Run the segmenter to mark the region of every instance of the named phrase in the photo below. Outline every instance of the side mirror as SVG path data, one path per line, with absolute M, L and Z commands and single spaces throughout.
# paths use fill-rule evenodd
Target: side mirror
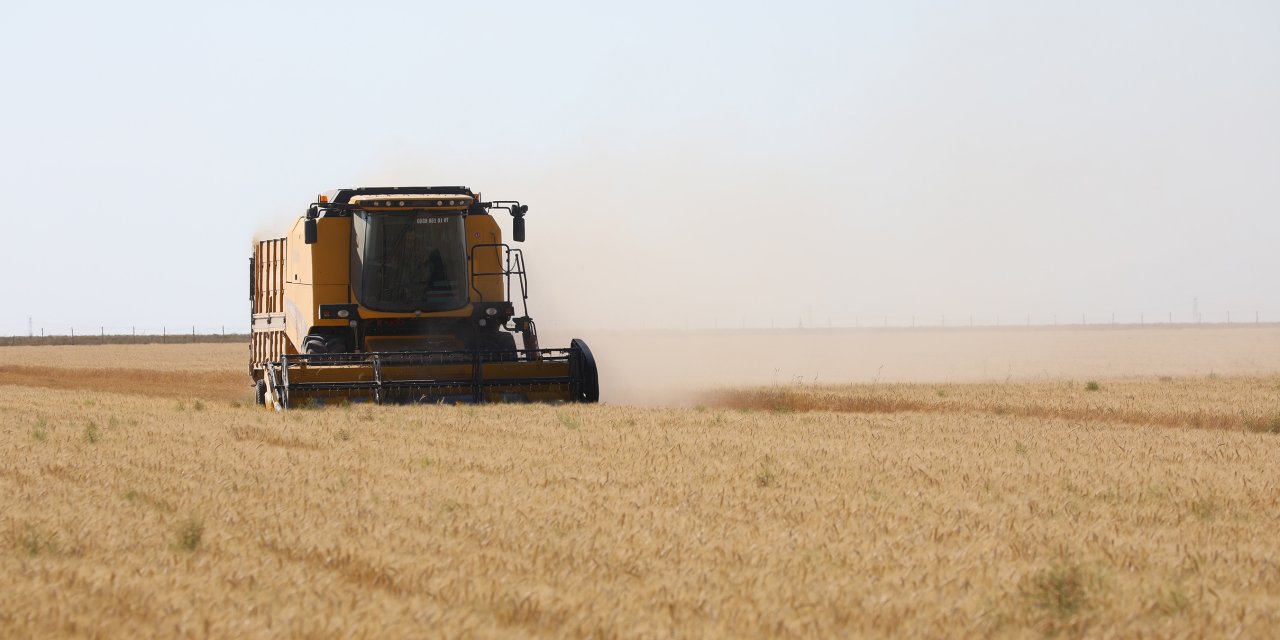
M 318 232 L 317 219 L 309 218 L 304 221 L 304 242 L 309 245 L 317 243 L 318 237 Z
M 525 223 L 524 216 L 530 208 L 526 205 L 521 205 L 515 202 L 509 211 L 513 217 L 513 240 L 517 242 L 525 242 Z
M 513 223 L 512 228 L 514 241 L 519 242 L 524 242 L 526 237 L 525 232 L 525 220 L 523 216 L 518 216 L 513 218 Z

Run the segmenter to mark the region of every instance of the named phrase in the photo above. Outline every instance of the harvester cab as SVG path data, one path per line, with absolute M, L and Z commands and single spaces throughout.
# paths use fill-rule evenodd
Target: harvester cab
M 511 215 L 514 241 L 524 242 L 527 205 L 514 201 L 484 201 L 467 187 L 384 187 L 334 190 L 318 196 L 287 237 L 257 242 L 250 266 L 252 321 L 250 369 L 259 402 L 281 408 L 337 402 L 411 403 L 420 402 L 598 402 L 598 376 L 591 350 L 577 338 L 564 348 L 541 348 L 528 307 L 528 288 L 523 251 L 506 244 L 491 211 L 502 210 Z

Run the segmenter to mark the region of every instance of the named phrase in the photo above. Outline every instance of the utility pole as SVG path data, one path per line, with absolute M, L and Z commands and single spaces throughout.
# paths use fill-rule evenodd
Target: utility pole
M 34 336 L 33 329 L 33 318 L 29 316 L 29 338 L 33 337 Z

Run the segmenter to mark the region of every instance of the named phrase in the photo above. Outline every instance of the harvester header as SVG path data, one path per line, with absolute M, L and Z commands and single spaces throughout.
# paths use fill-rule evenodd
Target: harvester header
M 526 206 L 516 201 L 484 201 L 467 187 L 373 187 L 333 190 L 319 195 L 285 238 L 257 242 L 249 265 L 252 324 L 250 370 L 259 402 L 283 409 L 308 404 L 351 401 L 382 403 L 532 401 L 597 402 L 599 390 L 595 361 L 584 341 L 574 339 L 568 347 L 545 349 L 538 345 L 536 325 L 528 313 L 527 278 L 523 252 L 505 243 L 491 210 L 504 210 L 512 216 L 513 240 L 523 242 Z

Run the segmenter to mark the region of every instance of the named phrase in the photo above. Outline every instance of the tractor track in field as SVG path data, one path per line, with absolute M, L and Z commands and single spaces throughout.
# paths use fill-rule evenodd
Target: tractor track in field
M 974 414 L 1103 423 L 1120 423 L 1144 426 L 1183 427 L 1208 429 L 1262 431 L 1280 434 L 1280 413 L 1269 405 L 1265 410 L 1238 408 L 1232 411 L 1207 410 L 1200 406 L 1159 409 L 1149 405 L 1133 406 L 1110 406 L 1090 403 L 1070 404 L 1059 402 L 990 398 L 908 397 L 889 391 L 880 393 L 874 388 L 822 391 L 800 388 L 758 388 L 712 392 L 704 396 L 711 406 L 724 409 L 782 412 L 825 412 L 863 414 L 891 414 L 902 413 L 959 415 Z M 982 387 L 974 383 L 970 388 Z

